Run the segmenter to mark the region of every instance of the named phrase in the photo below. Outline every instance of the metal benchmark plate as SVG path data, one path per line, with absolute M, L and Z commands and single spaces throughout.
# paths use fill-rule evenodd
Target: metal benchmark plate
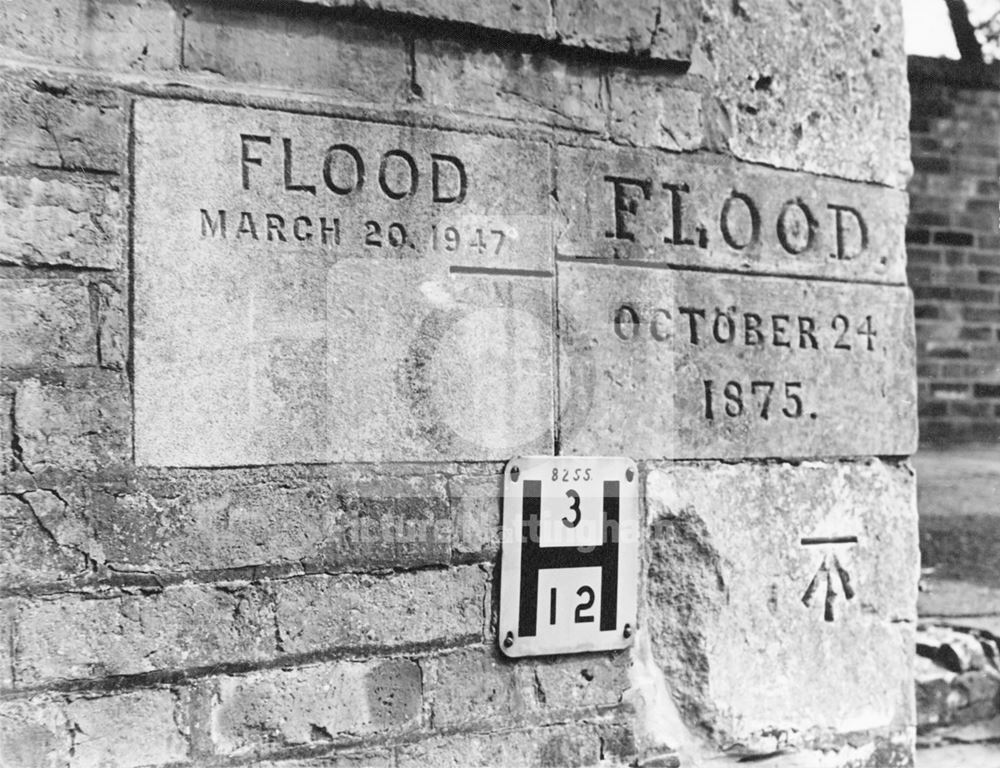
M 623 457 L 533 457 L 513 458 L 506 467 L 504 485 L 499 642 L 502 652 L 511 657 L 621 649 L 630 645 L 636 626 L 639 522 L 638 517 L 638 471 L 633 460 Z

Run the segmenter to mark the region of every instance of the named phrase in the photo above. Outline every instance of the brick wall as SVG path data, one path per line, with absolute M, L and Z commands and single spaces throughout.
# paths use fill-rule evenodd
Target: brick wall
M 958 62 L 910 57 L 909 72 L 912 102 L 911 125 L 914 174 L 909 185 L 911 209 L 907 232 L 908 275 L 916 300 L 921 441 L 927 446 L 996 441 L 1000 436 L 1000 70 L 994 65 L 974 71 Z
M 203 469 L 138 466 L 133 451 L 132 117 L 137 100 L 179 100 L 415 125 L 560 143 L 701 156 L 828 177 L 898 197 L 908 175 L 900 22 L 892 3 L 815 3 L 793 12 L 773 5 L 639 2 L 604 12 L 590 2 L 198 2 L 185 6 L 160 0 L 11 0 L 0 5 L 0 588 L 0 763 L 15 766 L 285 765 L 344 766 L 678 764 L 680 758 L 745 727 L 738 711 L 714 726 L 706 655 L 730 646 L 728 638 L 707 644 L 687 618 L 722 615 L 731 603 L 722 570 L 730 565 L 709 545 L 722 531 L 671 511 L 673 487 L 663 479 L 659 513 L 688 554 L 695 577 L 670 572 L 671 544 L 660 553 L 659 625 L 683 695 L 679 715 L 648 650 L 507 662 L 496 650 L 500 462 L 494 461 L 348 462 Z M 912 748 L 906 639 L 913 612 L 895 598 L 909 592 L 911 486 L 903 463 L 850 455 L 822 464 L 687 462 L 686 494 L 727 473 L 713 510 L 748 488 L 746 533 L 762 528 L 773 507 L 813 509 L 813 498 L 853 492 L 868 526 L 890 518 L 898 545 L 885 564 L 900 582 L 866 599 L 863 618 L 839 635 L 836 647 L 855 648 L 884 631 L 877 670 L 866 667 L 848 685 L 890 676 L 863 708 L 884 707 L 865 723 L 834 697 L 813 696 L 799 679 L 782 679 L 769 706 L 793 719 L 800 714 L 782 690 L 816 708 L 816 727 L 777 732 L 770 722 L 752 726 L 764 735 L 737 754 L 750 758 L 786 748 L 838 752 L 852 765 L 907 765 Z M 754 559 L 745 599 L 772 594 L 752 628 L 756 632 L 779 605 Z M 738 689 L 745 658 L 736 652 L 723 666 L 731 696 L 751 713 L 757 706 Z M 800 607 L 798 583 L 791 603 L 816 634 L 801 646 L 826 644 L 822 615 Z M 936 243 L 944 231 L 973 231 L 964 218 L 926 231 Z M 828 674 L 827 664 L 807 648 L 808 675 Z M 776 569 L 817 565 L 775 554 Z M 923 250 L 943 270 L 952 250 Z M 772 666 L 760 662 L 754 679 L 770 681 Z M 1000 325 L 993 315 L 976 322 L 993 334 Z

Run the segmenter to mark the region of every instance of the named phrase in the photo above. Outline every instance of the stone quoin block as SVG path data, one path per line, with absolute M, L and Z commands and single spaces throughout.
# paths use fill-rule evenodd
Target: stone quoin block
M 0 213 L 5 223 L 0 233 L 0 263 L 22 266 L 65 266 L 101 269 L 113 269 L 122 263 L 124 251 L 123 234 L 125 218 L 119 191 L 110 187 L 55 180 L 9 176 L 0 178 Z
M 703 74 L 712 79 L 711 131 L 719 137 L 720 148 L 745 161 L 904 188 L 911 171 L 908 136 L 909 99 L 900 5 L 853 0 L 842 3 L 816 2 L 798 6 L 740 3 L 718 7 L 701 18 L 697 48 L 688 74 Z M 802 34 L 807 28 L 818 34 Z
M 911 298 L 906 288 L 629 267 L 560 263 L 561 371 L 564 449 L 581 454 L 620 453 L 639 458 L 690 458 L 801 457 L 910 454 L 916 443 L 913 328 Z
M 269 747 L 311 745 L 324 741 L 355 740 L 359 737 L 381 736 L 413 730 L 420 726 L 422 714 L 421 674 L 417 663 L 407 659 L 389 659 L 364 662 L 340 662 L 291 670 L 282 669 L 221 678 L 212 714 L 212 739 L 218 754 L 239 755 Z
M 665 3 L 660 0 L 646 0 L 610 7 L 588 0 L 567 0 L 556 5 L 540 0 L 475 4 L 451 0 L 311 0 L 322 6 L 371 8 L 430 19 L 469 24 L 503 32 L 519 33 L 556 41 L 562 45 L 607 53 L 634 55 L 638 58 L 689 61 L 695 34 L 695 7 L 689 2 Z
M 141 0 L 131 3 L 123 3 L 112 0 L 44 0 L 40 2 L 17 0 L 0 6 L 0 52 L 6 57 L 48 64 L 56 63 L 122 71 L 152 71 L 175 68 L 178 64 L 181 23 L 178 13 L 171 4 L 162 0 Z
M 115 91 L 83 86 L 75 82 L 37 76 L 26 81 L 6 76 L 0 86 L 0 160 L 7 164 L 47 168 L 80 170 L 119 173 L 124 165 L 127 147 L 127 120 L 122 98 Z
M 4 367 L 25 367 L 86 366 L 97 362 L 97 346 L 91 311 L 91 299 L 86 285 L 70 280 L 31 280 L 9 279 L 0 282 L 0 364 Z
M 588 62 L 564 61 L 534 55 L 500 46 L 469 49 L 455 40 L 417 39 L 414 45 L 415 77 L 425 103 L 432 107 L 508 121 L 527 121 L 585 132 L 601 134 L 607 131 L 609 102 L 606 84 L 600 68 Z
M 906 195 L 900 191 L 742 164 L 715 157 L 696 159 L 636 150 L 559 148 L 557 154 L 560 209 L 567 218 L 556 243 L 560 256 L 627 260 L 716 269 L 900 284 L 905 283 L 905 250 L 902 236 L 907 214 Z
M 402 37 L 376 27 L 340 22 L 301 12 L 305 6 L 299 5 L 299 13 L 265 13 L 251 5 L 244 9 L 207 4 L 193 6 L 185 20 L 184 49 L 184 69 L 223 77 L 235 81 L 285 87 L 300 91 L 331 92 L 348 101 L 398 102 L 404 100 L 409 89 L 406 51 Z M 296 50 L 296 56 L 289 56 L 290 47 Z
M 136 459 L 139 464 L 194 466 L 358 460 L 500 459 L 520 450 L 548 450 L 552 428 L 551 248 L 548 175 L 523 173 L 523 169 L 548 167 L 548 149 L 543 144 L 210 105 L 142 102 L 136 106 L 135 381 Z
M 650 469 L 646 479 L 649 553 L 646 623 L 655 659 L 690 726 L 713 732 L 720 743 L 741 743 L 747 756 L 807 746 L 809 738 L 863 731 L 904 732 L 914 725 L 911 672 L 919 560 L 917 549 L 914 476 L 910 467 L 873 460 L 852 463 L 750 464 L 663 464 Z

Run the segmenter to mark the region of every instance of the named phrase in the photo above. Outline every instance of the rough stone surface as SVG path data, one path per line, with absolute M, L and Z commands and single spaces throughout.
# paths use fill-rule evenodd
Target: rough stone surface
M 722 275 L 607 265 L 560 264 L 562 448 L 582 454 L 620 453 L 638 457 L 690 458 L 797 457 L 910 454 L 916 443 L 913 328 L 911 299 L 906 288 L 809 282 L 789 279 Z
M 444 571 L 428 570 L 396 574 L 385 577 L 351 575 L 328 577 L 320 576 L 281 581 L 274 584 L 279 642 L 285 652 L 296 653 L 341 647 L 379 647 L 479 640 L 484 632 L 484 604 L 487 597 L 486 574 L 477 566 L 465 566 Z
M 514 664 L 503 657 L 495 646 L 468 648 L 421 661 L 424 678 L 424 688 L 432 726 L 438 729 L 485 727 L 499 719 L 512 724 L 534 721 L 554 721 L 574 717 L 593 716 L 618 706 L 630 685 L 627 674 L 628 654 L 571 656 L 524 660 Z
M 394 13 L 399 13 L 432 19 L 472 24 L 492 29 L 549 37 L 553 34 L 549 0 L 503 0 L 487 3 L 469 3 L 458 0 L 306 0 L 323 6 L 372 8 Z
M 8 164 L 72 170 L 87 170 L 119 173 L 124 163 L 127 145 L 126 117 L 121 97 L 113 91 L 82 86 L 72 82 L 40 76 L 24 81 L 6 75 L 0 86 L 0 161 Z
M 69 729 L 74 734 L 70 754 L 73 765 L 83 768 L 102 768 L 109 765 L 131 768 L 146 765 L 185 761 L 189 756 L 183 729 L 183 717 L 176 694 L 168 690 L 147 690 L 93 699 L 79 698 L 67 705 L 65 711 Z
M 105 0 L 17 0 L 0 5 L 0 54 L 46 64 L 56 62 L 105 69 L 148 71 L 173 68 L 177 65 L 181 24 L 177 13 L 172 5 L 162 0 L 139 0 L 127 3 Z
M 561 42 L 586 48 L 660 59 L 686 61 L 690 59 L 695 33 L 696 3 L 691 0 L 672 2 L 661 0 L 638 0 L 627 3 L 603 3 L 596 0 L 565 0 L 553 4 L 557 33 Z
M 199 4 L 185 20 L 184 49 L 184 66 L 187 70 L 222 76 L 232 80 L 291 88 L 297 91 L 333 92 L 340 98 L 352 101 L 402 101 L 409 91 L 406 52 L 402 38 L 377 28 L 338 22 L 304 13 L 294 15 L 262 13 L 258 10 Z M 288 55 L 291 48 L 297 52 L 295 56 Z
M 38 699 L 0 703 L 0 751 L 6 765 L 22 768 L 46 768 L 71 765 L 75 768 L 102 768 L 109 765 L 125 768 L 185 761 L 188 757 L 188 746 L 177 696 L 172 691 L 156 689 L 121 693 L 113 696 L 81 697 L 65 701 Z
M 487 476 L 456 476 L 448 481 L 454 533 L 453 548 L 457 555 L 469 557 L 495 557 L 500 548 L 501 524 L 502 475 Z
M 97 362 L 96 338 L 91 315 L 90 296 L 86 285 L 67 280 L 28 280 L 11 279 L 0 282 L 0 367 L 17 367 L 86 366 Z
M 652 638 L 655 657 L 689 725 L 723 743 L 739 742 L 747 747 L 747 755 L 807 746 L 822 734 L 899 729 L 914 725 L 912 667 L 918 555 L 912 470 L 872 460 L 863 463 L 741 464 L 674 464 L 649 471 L 646 494 L 649 525 L 648 611 L 643 625 Z M 808 539 L 855 537 L 857 542 L 809 544 Z M 854 594 L 848 600 L 845 578 Z
M 117 283 L 101 281 L 92 288 L 92 301 L 96 302 L 97 320 L 98 324 L 97 333 L 98 360 L 101 367 L 124 371 L 128 359 L 129 323 L 126 292 Z
M 141 478 L 127 487 L 111 484 L 94 489 L 89 493 L 69 496 L 72 516 L 86 523 L 101 551 L 101 560 L 117 570 L 163 574 L 267 566 L 297 566 L 310 570 L 352 570 L 444 564 L 450 561 L 452 528 L 443 476 L 436 474 L 399 477 L 363 469 L 276 469 L 263 477 L 238 471 L 191 472 L 167 478 Z
M 520 450 L 542 450 L 551 445 L 551 282 L 528 276 L 453 273 L 450 269 L 551 269 L 547 177 L 519 170 L 547 164 L 547 148 L 535 143 L 470 137 L 257 110 L 148 102 L 137 105 L 135 356 L 136 459 L 140 464 L 207 465 L 309 461 L 503 458 Z M 467 169 L 464 202 L 433 203 L 433 154 L 455 158 Z M 281 211 L 289 228 L 297 215 L 311 216 L 315 239 L 266 243 L 265 212 Z M 335 189 L 356 183 L 350 151 L 361 151 L 367 180 L 357 192 L 340 198 L 325 187 L 321 169 L 331 136 L 360 150 L 338 150 L 327 173 Z M 437 196 L 443 199 L 462 195 L 455 160 L 439 159 Z M 290 141 L 294 183 L 319 185 L 315 195 L 282 187 L 282 136 Z M 334 199 L 341 226 L 341 246 L 320 244 L 319 217 L 329 215 Z M 240 134 L 249 131 L 275 140 L 247 142 L 248 157 L 263 157 L 261 167 L 246 163 L 248 191 L 242 187 Z M 382 154 L 402 147 L 412 154 L 417 168 L 417 192 L 407 195 L 412 179 L 403 156 Z M 257 215 L 256 238 L 240 231 L 241 210 Z M 221 232 L 220 209 L 229 211 L 226 237 Z M 205 224 L 202 205 L 216 230 Z
M 636 758 L 636 747 L 631 727 L 626 723 L 605 722 L 585 723 L 577 723 L 501 733 L 463 733 L 439 736 L 400 747 L 397 753 L 397 767 L 402 768 L 421 768 L 431 765 L 442 768 L 515 768 L 528 765 L 558 766 L 568 768 L 596 765 L 605 760 L 612 764 L 628 764 Z
M 20 603 L 17 619 L 18 642 L 15 663 L 18 686 L 36 686 L 56 680 L 135 674 L 157 670 L 183 669 L 214 664 L 266 659 L 275 653 L 274 610 L 257 587 L 218 585 L 167 588 L 161 594 L 99 599 L 64 598 Z
M 603 135 L 608 129 L 610 103 L 606 81 L 600 68 L 587 62 L 559 61 L 499 47 L 482 47 L 470 50 L 452 40 L 418 39 L 414 47 L 415 77 L 423 100 L 428 106 L 509 121 L 529 121 Z
M 218 752 L 225 755 L 250 753 L 263 747 L 304 745 L 412 730 L 420 725 L 422 708 L 420 668 L 412 660 L 394 659 L 362 663 L 346 662 L 301 668 L 293 671 L 277 670 L 221 679 L 213 715 L 213 740 Z
M 721 134 L 722 145 L 744 160 L 904 188 L 911 171 L 907 125 L 909 106 L 901 11 L 898 3 L 871 3 L 865 0 L 787 4 L 709 1 L 704 4 L 690 73 L 706 77 L 717 106 L 714 131 Z
M 557 152 L 559 207 L 567 222 L 557 241 L 560 255 L 710 267 L 714 269 L 904 284 L 905 253 L 903 235 L 907 213 L 906 196 L 902 192 L 795 173 L 755 167 L 716 157 L 686 158 L 651 152 L 560 147 Z M 642 110 L 655 102 L 648 99 L 639 103 Z M 690 105 L 680 113 L 691 113 Z
M 642 70 L 615 69 L 608 75 L 607 88 L 610 94 L 609 136 L 617 142 L 678 152 L 698 149 L 705 144 L 704 125 L 705 121 L 702 112 L 702 95 L 696 91 L 679 88 L 660 72 L 649 72 Z
M 0 579 L 7 589 L 33 582 L 49 582 L 81 575 L 86 572 L 88 566 L 86 553 L 66 543 L 67 539 L 74 540 L 76 531 L 65 531 L 61 525 L 67 518 L 66 503 L 50 491 L 37 490 L 18 494 L 0 494 L 0 537 L 5 542 L 0 557 Z
M 14 416 L 21 460 L 30 471 L 53 467 L 81 469 L 119 465 L 128 457 L 129 401 L 127 384 L 117 372 L 90 373 L 79 379 L 60 384 L 43 383 L 38 379 L 26 379 L 17 385 L 14 403 Z
M 75 182 L 21 177 L 0 177 L 0 263 L 22 266 L 68 266 L 101 269 L 112 269 L 121 264 L 124 251 L 123 236 L 124 218 L 118 190 L 110 187 L 79 184 Z
M 639 59 L 689 61 L 695 36 L 695 6 L 690 2 L 664 2 L 660 0 L 642 0 L 625 4 L 610 5 L 590 0 L 567 0 L 557 3 L 534 0 L 519 2 L 469 3 L 449 0 L 309 0 L 325 6 L 374 8 L 391 12 L 474 25 L 496 30 L 526 34 L 556 41 L 564 45 L 609 53 L 631 55 Z

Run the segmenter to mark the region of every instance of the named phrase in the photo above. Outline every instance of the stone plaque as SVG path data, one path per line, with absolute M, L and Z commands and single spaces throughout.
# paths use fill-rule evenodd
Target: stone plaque
M 138 464 L 192 466 L 381 460 L 500 459 L 519 451 L 550 451 L 552 430 L 552 239 L 549 220 L 549 149 L 542 143 L 263 110 L 152 100 L 136 103 L 134 125 L 134 270 L 135 456 Z
M 862 462 L 746 464 L 703 463 L 650 467 L 645 486 L 651 550 L 646 631 L 676 700 L 687 710 L 702 713 L 704 728 L 723 744 L 739 744 L 748 756 L 804 747 L 822 747 L 829 734 L 912 726 L 911 666 L 919 564 L 913 474 L 910 467 L 870 460 Z
M 910 454 L 916 443 L 914 355 L 911 296 L 907 288 L 611 265 L 559 264 L 560 367 L 563 449 L 572 453 L 628 452 L 635 458 L 807 457 Z
M 905 283 L 905 249 L 903 240 L 908 200 L 902 191 L 750 165 L 714 156 L 696 159 L 641 150 L 601 150 L 560 147 L 557 154 L 560 209 L 567 220 L 558 241 L 559 256 L 596 259 L 622 259 L 732 271 L 821 277 L 901 284 Z

